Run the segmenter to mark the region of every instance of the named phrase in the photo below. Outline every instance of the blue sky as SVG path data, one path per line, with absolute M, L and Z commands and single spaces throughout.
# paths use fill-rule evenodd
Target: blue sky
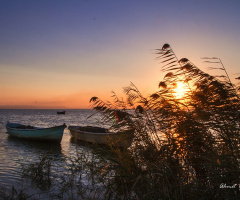
M 96 95 L 109 100 L 112 89 L 121 95 L 122 87 L 129 85 L 131 80 L 145 95 L 157 90 L 158 83 L 164 75 L 161 71 L 161 65 L 154 53 L 154 49 L 161 48 L 164 43 L 169 43 L 179 58 L 186 57 L 202 69 L 204 70 L 208 67 L 202 62 L 201 57 L 212 56 L 221 58 L 231 77 L 240 72 L 238 62 L 240 47 L 240 0 L 211 0 L 207 1 L 191 0 L 172 1 L 154 0 L 71 0 L 67 1 L 59 0 L 0 0 L 0 80 L 0 105 L 17 105 L 43 107 L 59 107 L 80 108 L 87 107 L 89 99 Z

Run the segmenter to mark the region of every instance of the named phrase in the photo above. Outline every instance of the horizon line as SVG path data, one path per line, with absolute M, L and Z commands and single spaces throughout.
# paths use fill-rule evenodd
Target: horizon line
M 63 107 L 46 106 L 37 106 L 21 105 L 0 105 L 0 109 L 50 109 L 63 110 L 78 109 L 93 109 L 90 107 L 76 107 L 70 108 L 72 107 L 67 107 L 61 106 Z

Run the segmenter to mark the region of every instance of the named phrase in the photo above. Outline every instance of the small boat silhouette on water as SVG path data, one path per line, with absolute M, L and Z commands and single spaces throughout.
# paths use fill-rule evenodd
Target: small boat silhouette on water
M 65 114 L 67 112 L 65 111 L 57 111 L 57 114 Z

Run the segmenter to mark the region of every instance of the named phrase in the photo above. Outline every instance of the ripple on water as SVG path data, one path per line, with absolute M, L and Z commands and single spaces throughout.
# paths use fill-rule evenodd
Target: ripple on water
M 53 158 L 53 163 L 55 167 L 56 173 L 58 172 L 57 166 L 64 166 L 65 164 L 70 162 L 69 159 L 70 157 L 75 156 L 80 152 L 82 153 L 90 151 L 86 148 L 75 144 L 70 141 L 70 135 L 68 129 L 65 129 L 63 137 L 61 144 L 45 143 L 20 140 L 9 137 L 6 133 L 5 125 L 7 121 L 15 122 L 30 125 L 42 127 L 48 127 L 65 123 L 67 125 L 100 125 L 96 123 L 98 116 L 93 116 L 95 117 L 89 119 L 88 117 L 92 114 L 92 110 L 66 110 L 66 115 L 56 115 L 57 110 L 0 110 L 0 138 L 1 136 L 0 145 L 0 188 L 3 187 L 11 188 L 13 184 L 14 185 L 18 184 L 22 180 L 21 174 L 21 170 L 22 166 L 33 163 L 38 162 L 41 155 L 47 154 Z

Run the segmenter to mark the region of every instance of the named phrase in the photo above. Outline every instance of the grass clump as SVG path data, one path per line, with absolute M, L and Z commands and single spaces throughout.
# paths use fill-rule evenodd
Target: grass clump
M 51 157 L 50 157 L 46 155 L 43 155 L 39 157 L 39 162 L 35 162 L 35 163 L 24 166 L 22 166 L 22 177 L 25 178 L 31 178 L 32 182 L 39 188 L 42 190 L 46 190 L 50 188 L 51 184 L 51 173 L 52 161 Z

